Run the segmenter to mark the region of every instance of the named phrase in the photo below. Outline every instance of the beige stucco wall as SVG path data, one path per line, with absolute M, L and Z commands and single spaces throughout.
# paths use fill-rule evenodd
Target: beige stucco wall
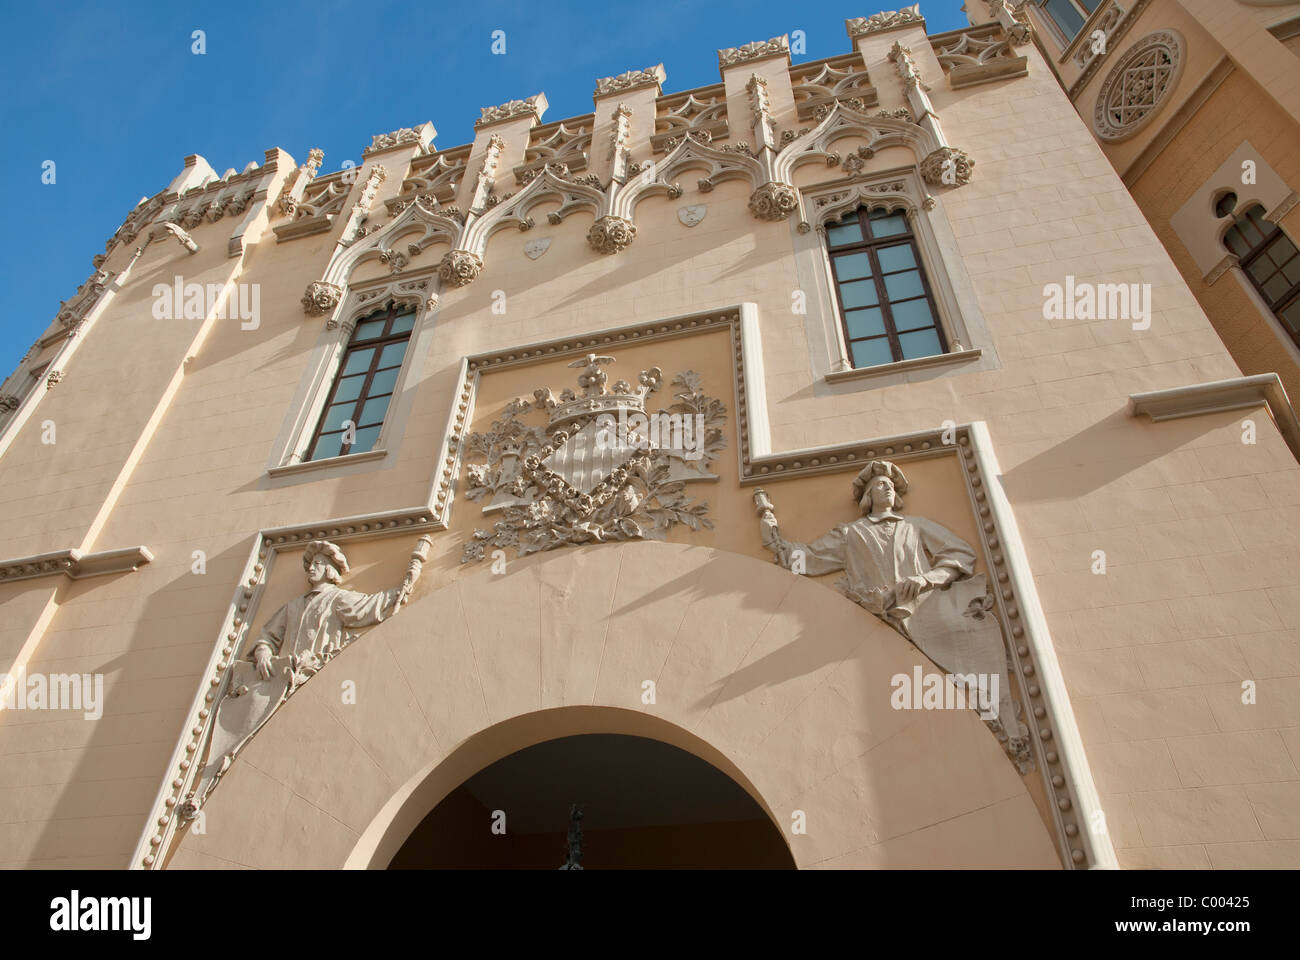
M 599 257 L 585 243 L 588 215 L 494 235 L 480 276 L 470 287 L 444 291 L 410 388 L 411 413 L 384 461 L 271 481 L 264 472 L 323 322 L 302 316 L 301 290 L 323 270 L 334 240 L 323 234 L 277 245 L 268 233 L 246 253 L 239 280 L 261 284 L 261 327 L 216 321 L 92 542 L 96 550 L 144 542 L 157 558 L 135 573 L 80 582 L 33 580 L 5 586 L 6 649 L 22 647 L 53 588 L 59 605 L 33 652 L 28 669 L 105 672 L 108 702 L 99 722 L 56 715 L 0 715 L 0 755 L 29 779 L 0 789 L 4 866 L 125 866 L 143 828 L 258 529 L 411 505 L 427 494 L 463 355 L 746 301 L 757 304 L 773 451 L 930 429 L 945 421 L 987 421 L 1123 866 L 1297 864 L 1300 667 L 1295 658 L 1294 588 L 1300 557 L 1290 542 L 1300 498 L 1297 464 L 1261 410 L 1257 445 L 1240 443 L 1243 413 L 1152 424 L 1125 414 L 1129 394 L 1234 376 L 1240 372 L 1164 247 L 1036 51 L 1029 55 L 1029 76 L 950 92 L 936 74 L 930 84 L 948 139 L 977 162 L 971 184 L 937 191 L 935 215 L 950 224 L 1000 361 L 996 370 L 944 370 L 912 383 L 828 385 L 812 376 L 810 318 L 792 313 L 794 223 L 760 223 L 746 210 L 749 188 L 732 181 L 704 196 L 686 176 L 682 200 L 648 199 L 637 207 L 638 240 L 620 255 Z M 1004 841 L 1038 836 L 1030 792 L 974 718 L 918 718 L 898 764 L 842 766 L 872 743 L 852 739 L 878 705 L 858 687 L 849 699 L 831 696 L 839 674 L 818 659 L 833 641 L 853 685 L 908 651 L 825 585 L 781 577 L 802 612 L 778 623 L 793 630 L 800 616 L 834 618 L 833 630 L 786 634 L 789 677 L 755 687 L 717 729 L 681 701 L 669 722 L 695 732 L 740 769 L 779 819 L 819 771 L 843 770 L 842 792 L 799 799 L 827 814 L 826 834 L 810 833 L 799 863 L 916 864 L 941 854 L 927 842 L 942 810 L 908 822 L 890 807 L 883 831 L 862 819 L 867 781 L 888 806 L 915 784 L 940 784 L 959 738 L 990 765 L 973 775 L 1015 822 L 990 828 Z M 191 258 L 175 243 L 153 246 L 37 412 L 59 422 L 60 446 L 44 449 L 31 422 L 0 463 L 6 557 L 67 546 L 82 539 L 194 337 L 194 323 L 161 324 L 148 314 L 153 278 L 229 269 L 226 221 L 194 228 L 203 251 Z M 500 682 L 484 711 L 426 727 L 438 744 L 378 763 L 388 795 L 332 764 L 360 758 L 325 701 L 339 680 L 324 674 L 260 735 L 212 800 L 216 819 L 240 816 L 240 797 L 283 794 L 285 782 L 335 769 L 334 788 L 294 802 L 304 832 L 338 814 L 345 827 L 314 851 L 305 833 L 277 839 L 212 832 L 205 848 L 187 840 L 183 856 L 288 865 L 344 860 L 392 794 L 482 726 L 570 700 L 545 700 L 547 672 L 530 660 Z M 718 531 L 672 538 L 676 544 L 595 547 L 520 564 L 527 583 L 542 584 L 549 568 L 604 571 L 606 555 L 635 565 L 669 550 L 681 565 L 662 589 L 695 599 L 694 558 L 761 557 L 748 489 L 738 486 L 731 446 L 710 499 Z M 331 671 L 374 669 L 390 650 L 433 650 L 424 631 L 440 628 L 438 592 L 474 589 L 453 562 L 478 509 L 458 501 L 414 606 L 347 652 Z M 1044 321 L 1043 285 L 1076 279 L 1152 284 L 1152 328 L 1135 332 L 1128 321 Z M 778 485 L 771 491 L 793 533 L 811 535 L 852 516 L 841 476 L 808 481 L 808 511 Z M 713 394 L 729 398 L 731 386 L 707 336 L 646 348 L 667 374 L 692 361 Z M 411 544 L 393 539 L 353 547 L 361 588 L 395 584 Z M 459 704 L 472 668 L 435 660 L 416 703 Z M 722 604 L 702 622 L 748 624 L 759 609 L 721 583 L 693 602 Z M 659 623 L 636 627 L 623 671 L 639 683 L 661 639 Z M 798 723 L 780 727 L 764 698 L 786 701 L 814 676 L 824 681 Z M 278 564 L 255 623 L 298 589 L 291 555 Z M 969 520 L 926 491 L 925 470 L 908 507 L 959 528 Z M 533 384 L 533 369 L 509 383 L 486 378 L 476 418 L 519 386 L 566 385 L 554 376 Z M 744 669 L 744 628 L 709 667 L 712 683 Z M 390 152 L 379 200 L 396 194 L 404 161 Z M 592 647 L 567 651 L 574 684 L 586 683 Z M 887 70 L 872 68 L 883 108 L 902 98 Z M 705 202 L 709 215 L 693 230 L 677 221 L 678 205 Z M 683 685 L 708 645 L 692 643 L 679 652 Z M 554 238 L 538 261 L 521 255 L 525 239 Z M 832 757 L 809 745 L 824 740 L 863 749 Z M 772 755 L 754 746 L 761 730 L 782 731 Z M 1240 705 L 1241 680 L 1258 680 L 1259 703 Z M 484 620 L 499 664 L 513 648 Z M 433 265 L 446 247 L 430 247 L 408 269 Z M 1110 558 L 1105 577 L 1088 572 L 1097 549 Z M 319 742 L 302 733 L 318 720 L 334 732 Z M 207 552 L 207 573 L 191 573 L 193 550 Z M 655 583 L 654 564 L 622 590 Z M 507 294 L 506 314 L 491 312 L 494 290 Z M 975 864 L 990 851 L 980 845 L 962 851 Z M 611 691 L 594 702 L 624 705 Z M 755 563 L 753 577 L 778 574 Z M 900 794 L 880 786 L 898 776 Z

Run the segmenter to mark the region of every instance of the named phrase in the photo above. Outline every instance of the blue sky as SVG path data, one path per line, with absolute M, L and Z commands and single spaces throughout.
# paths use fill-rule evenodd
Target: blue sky
M 481 107 L 545 91 L 549 121 L 590 112 L 595 79 L 664 62 L 667 93 L 718 82 L 715 50 L 803 29 L 808 50 L 795 63 L 850 52 L 844 19 L 878 12 L 882 1 L 804 4 L 730 0 L 679 2 L 512 4 L 479 0 L 469 3 L 195 3 L 155 2 L 36 4 L 0 0 L 4 42 L 0 66 L 0 123 L 6 144 L 0 166 L 10 191 L 0 268 L 8 299 L 0 323 L 0 380 L 4 379 L 92 269 L 91 262 L 139 199 L 167 187 L 190 153 L 203 155 L 218 173 L 263 159 L 265 149 L 279 146 L 301 161 L 313 146 L 325 150 L 323 173 L 357 161 L 372 135 L 432 120 L 440 148 L 469 142 Z M 928 31 L 935 33 L 963 26 L 960 0 L 922 0 Z M 506 55 L 490 53 L 493 30 L 506 31 Z M 205 30 L 206 54 L 192 54 L 192 31 Z M 42 184 L 42 163 L 55 160 L 56 183 Z M 893 10 L 905 0 L 883 0 Z

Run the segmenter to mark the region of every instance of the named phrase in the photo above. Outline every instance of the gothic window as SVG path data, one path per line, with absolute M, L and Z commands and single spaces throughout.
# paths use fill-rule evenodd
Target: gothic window
M 1222 241 L 1238 259 L 1241 269 L 1293 340 L 1300 346 L 1300 251 L 1279 225 L 1265 221 L 1263 205 L 1255 204 L 1235 218 Z M 1229 193 L 1217 203 L 1216 212 L 1223 210 L 1222 215 L 1228 215 L 1232 209 L 1228 202 Z
M 1075 37 L 1082 28 L 1089 15 L 1101 4 L 1102 0 L 1037 0 L 1039 6 L 1050 18 L 1053 23 L 1059 28 L 1067 43 Z
M 415 319 L 415 308 L 390 304 L 385 308 L 359 319 L 350 339 L 325 407 L 314 431 L 308 461 L 370 451 L 379 436 L 398 379 Z
M 827 245 L 840 315 L 851 360 L 855 369 L 946 353 L 947 347 L 931 287 L 904 211 L 862 207 L 826 224 Z

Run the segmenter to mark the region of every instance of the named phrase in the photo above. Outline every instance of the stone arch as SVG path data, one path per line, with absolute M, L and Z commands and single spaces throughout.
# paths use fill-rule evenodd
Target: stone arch
M 418 597 L 397 617 L 369 631 L 293 697 L 247 747 L 205 806 L 204 833 L 183 836 L 169 866 L 336 867 L 382 864 L 436 800 L 483 766 L 529 743 L 580 732 L 632 732 L 668 741 L 712 763 L 749 791 L 783 831 L 799 867 L 1059 867 L 1055 843 L 1021 778 L 973 710 L 893 710 L 891 676 L 938 669 L 900 636 L 825 586 L 750 557 L 687 545 L 644 541 L 559 550 L 513 561 L 503 576 L 485 568 Z M 789 835 L 795 810 L 803 810 L 808 833 Z M 656 681 L 656 704 L 641 703 L 645 680 Z M 356 704 L 341 703 L 340 688 L 354 683 Z

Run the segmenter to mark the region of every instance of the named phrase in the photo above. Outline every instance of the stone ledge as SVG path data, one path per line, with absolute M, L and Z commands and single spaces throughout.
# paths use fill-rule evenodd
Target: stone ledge
M 387 448 L 377 448 L 366 452 L 280 465 L 267 470 L 268 476 L 277 478 L 326 469 L 333 467 L 365 462 L 380 459 L 386 456 L 388 452 Z
M 929 367 L 956 364 L 979 359 L 982 355 L 982 347 L 893 362 L 875 366 L 828 373 L 823 379 L 828 383 L 837 383 L 886 375 Z
M 1154 422 L 1255 407 L 1265 405 L 1294 456 L 1300 461 L 1300 423 L 1277 373 L 1268 373 L 1129 395 L 1129 412 L 1131 416 L 1148 415 Z
M 151 561 L 154 557 L 147 547 L 141 545 L 94 553 L 86 553 L 76 548 L 0 561 L 0 583 L 60 574 L 64 574 L 73 580 L 122 572 L 133 572 L 142 565 Z

